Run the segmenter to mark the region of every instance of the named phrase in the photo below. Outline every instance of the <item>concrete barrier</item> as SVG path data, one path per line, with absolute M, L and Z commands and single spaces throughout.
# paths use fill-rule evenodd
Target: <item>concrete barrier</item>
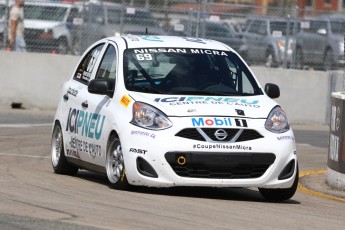
M 63 82 L 69 78 L 74 70 L 79 58 L 75 56 L 32 53 L 21 53 L 0 51 L 0 77 L 1 81 L 0 86 L 0 102 L 1 106 L 10 106 L 12 102 L 22 102 L 24 107 L 30 108 L 34 107 L 44 109 L 52 109 L 57 106 L 59 90 Z
M 333 92 L 332 95 L 331 105 L 330 134 L 328 153 L 328 167 L 326 181 L 330 186 L 339 190 L 345 191 L 345 112 L 345 94 L 340 92 Z
M 21 53 L 0 51 L 0 74 L 1 78 L 0 91 L 0 106 L 9 106 L 13 102 L 22 102 L 24 107 L 30 108 L 35 107 L 43 109 L 54 109 L 57 105 L 60 87 L 63 82 L 71 76 L 80 57 L 75 56 L 32 53 Z M 333 75 L 323 71 L 303 70 L 289 70 L 277 68 L 268 69 L 270 68 L 252 66 L 251 68 L 263 87 L 268 82 L 279 85 L 281 92 L 281 97 L 277 99 L 288 115 L 290 122 L 297 123 L 316 123 L 329 124 L 330 102 L 330 98 L 331 92 L 341 84 L 342 86 L 342 76 L 341 72 L 334 72 Z

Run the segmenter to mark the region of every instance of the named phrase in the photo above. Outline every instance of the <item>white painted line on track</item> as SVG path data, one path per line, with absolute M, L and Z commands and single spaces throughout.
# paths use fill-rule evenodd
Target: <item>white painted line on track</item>
M 22 123 L 24 124 L 0 124 L 0 128 L 21 128 L 36 127 L 48 126 L 52 126 L 52 123 L 36 124 L 26 124 Z
M 18 154 L 2 153 L 0 153 L 0 156 L 9 156 L 22 157 L 35 158 L 39 158 L 50 159 L 50 156 L 42 156 L 32 155 Z

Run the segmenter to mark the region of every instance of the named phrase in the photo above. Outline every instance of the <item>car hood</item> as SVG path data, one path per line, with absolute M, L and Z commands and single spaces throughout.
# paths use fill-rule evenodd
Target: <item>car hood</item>
M 129 96 L 135 100 L 149 104 L 157 108 L 163 112 L 168 116 L 175 116 L 179 117 L 186 116 L 240 116 L 254 118 L 267 118 L 270 112 L 277 104 L 277 103 L 265 95 L 253 96 L 211 96 L 179 95 L 171 95 L 151 94 L 134 92 L 130 92 Z
M 36 20 L 30 20 L 26 19 L 25 21 L 24 19 L 24 24 L 25 28 L 38 29 L 48 29 L 56 27 L 63 24 L 63 22 L 56 21 L 52 21 Z

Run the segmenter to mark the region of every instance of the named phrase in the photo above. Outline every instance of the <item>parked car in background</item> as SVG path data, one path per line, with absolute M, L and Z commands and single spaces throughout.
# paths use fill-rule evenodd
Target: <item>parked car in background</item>
M 4 0 L 0 0 L 0 50 L 5 48 L 5 43 L 7 42 L 8 38 L 6 31 L 5 30 L 9 28 L 5 25 L 9 22 L 6 20 L 6 10 L 9 10 L 9 7 L 7 6 L 11 6 L 13 3 L 13 1 L 11 0 L 7 2 Z
M 344 44 L 345 22 L 345 15 L 329 15 L 327 16 L 321 16 L 308 20 L 304 20 L 301 24 L 301 30 L 296 37 L 296 51 L 295 55 L 297 68 L 302 68 L 306 65 L 309 65 L 317 69 L 329 70 L 344 65 Z
M 245 30 L 242 34 L 248 47 L 247 52 L 244 56 L 249 63 L 264 63 L 268 67 L 277 67 L 286 63 L 288 67 L 292 62 L 293 45 L 295 41 L 293 35 L 297 33 L 298 25 L 298 21 L 295 19 L 290 19 L 281 17 L 265 16 L 253 16 L 248 18 L 245 24 Z
M 167 28 L 166 32 L 170 35 L 182 36 L 189 37 L 197 37 L 215 40 L 227 44 L 242 56 L 246 53 L 246 45 L 240 34 L 233 29 L 229 26 L 224 23 L 220 22 L 205 20 L 200 21 L 199 25 L 197 25 L 197 20 L 192 20 L 180 19 L 178 20 L 172 21 L 170 27 Z M 198 27 L 198 33 L 196 32 Z
M 106 37 L 115 36 L 126 34 L 130 34 L 134 35 L 147 33 L 149 35 L 165 35 L 164 31 L 160 26 L 158 22 L 149 10 L 142 8 L 127 7 L 121 4 L 106 2 L 79 2 L 80 7 L 83 9 L 83 25 L 80 32 L 82 38 L 81 43 L 82 50 L 84 50 L 93 43 L 98 40 Z
M 80 10 L 74 3 L 69 3 L 36 2 L 26 1 L 24 6 L 25 18 L 24 22 L 25 28 L 25 38 L 28 51 L 39 52 L 54 52 L 62 54 L 72 53 L 73 39 L 73 19 L 79 17 Z

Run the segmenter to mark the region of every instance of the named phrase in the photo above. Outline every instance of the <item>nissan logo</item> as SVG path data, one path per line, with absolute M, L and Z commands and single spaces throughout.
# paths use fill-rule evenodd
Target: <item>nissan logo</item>
M 227 133 L 226 131 L 222 129 L 218 129 L 214 134 L 214 135 L 217 139 L 221 141 L 225 139 L 227 137 Z

